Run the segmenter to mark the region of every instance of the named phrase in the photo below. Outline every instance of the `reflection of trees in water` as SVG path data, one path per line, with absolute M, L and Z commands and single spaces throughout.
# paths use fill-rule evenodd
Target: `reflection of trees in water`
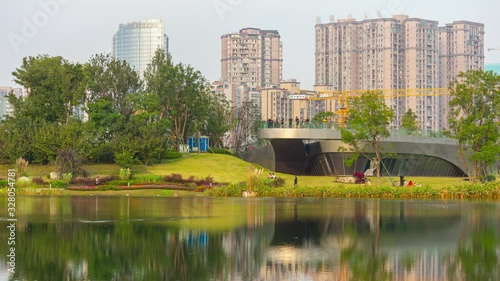
M 62 219 L 57 213 L 61 210 L 72 213 L 66 208 L 51 209 L 51 221 L 46 223 L 34 223 L 21 219 L 18 223 L 16 247 L 18 273 L 12 278 L 22 280 L 221 280 L 288 280 L 294 276 L 324 280 L 406 280 L 411 277 L 416 280 L 500 280 L 498 253 L 500 226 L 496 211 L 467 204 L 448 208 L 440 204 L 418 208 L 412 203 L 392 202 L 375 200 L 335 201 L 340 206 L 329 210 L 326 204 L 318 208 L 312 200 L 300 205 L 285 205 L 275 213 L 276 206 L 266 201 L 245 202 L 244 208 L 236 208 L 245 218 L 246 225 L 224 232 L 206 232 L 202 229 L 188 229 L 172 226 L 171 221 L 136 221 L 130 220 L 94 223 Z M 103 218 L 100 212 L 117 207 L 104 204 L 98 208 L 93 200 L 86 208 L 96 211 L 86 217 L 98 220 Z M 161 217 L 170 206 L 157 205 L 153 216 Z M 116 208 L 121 216 L 129 216 L 129 208 Z M 7 253 L 7 243 L 0 243 L 0 252 Z M 0 240 L 7 241 L 5 232 L 0 232 Z M 144 202 L 131 200 L 133 206 Z M 0 256 L 0 262 L 5 262 L 5 256 Z M 34 222 L 43 216 L 35 216 Z M 124 200 L 121 205 L 128 206 Z
M 449 264 L 448 272 L 450 279 L 457 280 L 500 280 L 500 274 L 498 254 L 500 250 L 500 239 L 498 233 L 498 226 L 497 222 L 493 222 L 486 217 L 483 212 L 478 212 L 478 207 L 476 207 L 469 216 L 472 224 L 472 228 L 470 232 L 464 232 L 460 238 L 457 249 L 456 254 L 450 256 L 448 260 Z
M 357 214 L 352 223 L 353 226 L 352 231 L 346 232 L 349 242 L 346 247 L 341 250 L 341 263 L 347 264 L 352 274 L 351 280 L 362 280 L 377 281 L 390 280 L 392 275 L 387 265 L 388 261 L 388 255 L 380 250 L 379 246 L 380 242 L 380 201 L 377 201 L 373 208 L 372 217 L 374 228 L 368 239 L 359 239 L 355 226 L 363 222 Z M 363 205 L 356 201 L 356 210 L 358 214 L 358 209 L 364 209 L 366 208 L 357 205 Z
M 223 242 L 224 251 L 230 259 L 227 270 L 230 272 L 231 280 L 254 280 L 255 277 L 258 276 L 262 266 L 266 260 L 266 254 L 274 234 L 274 224 L 267 223 L 260 227 L 256 228 L 241 228 L 224 235 Z
M 106 220 L 94 221 L 76 219 L 64 220 L 56 213 L 51 221 L 39 223 L 19 221 L 23 228 L 18 228 L 16 237 L 17 263 L 18 272 L 11 278 L 15 280 L 211 280 L 227 280 L 227 273 L 231 272 L 235 276 L 245 276 L 245 280 L 251 280 L 261 263 L 274 231 L 274 224 L 266 222 L 274 219 L 268 204 L 254 204 L 247 213 L 248 227 L 242 227 L 227 234 L 221 233 L 209 233 L 203 230 L 187 229 L 170 226 L 161 221 Z M 100 214 L 103 208 L 107 210 L 112 208 L 107 205 L 95 205 L 96 201 L 84 200 L 95 204 L 82 205 L 95 213 L 88 215 L 86 211 L 81 211 L 90 219 L 101 219 Z M 114 209 L 122 216 L 129 217 L 128 201 L 112 201 L 118 208 Z M 235 244 L 231 252 L 224 251 L 223 243 L 227 238 Z M 0 243 L 0 252 L 7 253 L 7 243 Z M 0 262 L 5 263 L 5 256 L 0 256 Z

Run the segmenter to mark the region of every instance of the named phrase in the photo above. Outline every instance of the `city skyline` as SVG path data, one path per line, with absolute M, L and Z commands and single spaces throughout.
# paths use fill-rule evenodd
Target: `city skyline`
M 24 57 L 45 54 L 52 56 L 60 55 L 71 61 L 85 63 L 94 55 L 100 53 L 112 53 L 111 41 L 120 23 L 156 18 L 162 18 L 165 23 L 165 32 L 170 39 L 170 51 L 175 62 L 180 62 L 191 65 L 200 71 L 210 81 L 218 80 L 221 76 L 220 63 L 221 35 L 238 31 L 243 28 L 253 27 L 265 30 L 277 30 L 280 34 L 283 45 L 283 79 L 297 79 L 305 89 L 311 89 L 314 84 L 314 27 L 319 16 L 323 23 L 330 22 L 330 16 L 334 15 L 335 20 L 350 17 L 360 20 L 366 18 L 389 17 L 395 14 L 401 14 L 438 21 L 440 25 L 459 20 L 473 21 L 485 24 L 485 49 L 500 47 L 500 36 L 495 27 L 500 26 L 500 18 L 496 16 L 495 8 L 500 5 L 491 0 L 484 1 L 479 5 L 471 5 L 469 1 L 442 2 L 406 0 L 372 1 L 362 0 L 354 0 L 343 3 L 328 2 L 317 0 L 306 3 L 295 1 L 274 1 L 270 3 L 264 1 L 226 0 L 203 1 L 197 0 L 160 2 L 154 1 L 137 2 L 112 0 L 101 3 L 94 0 L 79 1 L 69 0 L 12 1 L 8 0 L 0 4 L 4 11 L 9 11 L 0 21 L 0 34 L 5 41 L 0 47 L 0 85 L 16 87 L 11 72 L 20 66 Z M 485 63 L 500 63 L 500 51 L 485 51 Z

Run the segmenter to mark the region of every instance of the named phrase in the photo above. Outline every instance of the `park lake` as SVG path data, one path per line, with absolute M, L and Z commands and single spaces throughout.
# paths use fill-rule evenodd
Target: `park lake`
M 17 197 L 17 228 L 15 232 L 16 273 L 8 272 L 7 260 L 8 246 L 7 198 L 0 198 L 1 237 L 0 279 L 5 280 L 300 280 L 499 280 L 500 228 L 500 203 L 491 201 L 348 199 L 328 198 L 226 198 L 183 196 L 169 197 L 91 196 Z

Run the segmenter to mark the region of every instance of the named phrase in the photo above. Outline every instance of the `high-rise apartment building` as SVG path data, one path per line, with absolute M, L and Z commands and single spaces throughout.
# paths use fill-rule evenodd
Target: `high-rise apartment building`
M 461 71 L 474 70 L 479 70 L 484 69 L 484 24 L 465 21 L 456 21 L 439 29 L 439 36 L 441 52 L 440 69 L 440 79 L 441 87 L 447 87 Z M 441 101 L 443 105 L 443 112 L 448 113 L 449 96 L 443 96 Z M 448 128 L 448 121 L 445 117 L 443 121 L 443 127 Z
M 165 32 L 164 21 L 161 19 L 151 19 L 147 20 L 134 22 L 119 25 L 119 29 L 115 34 L 113 38 L 113 56 L 121 60 L 127 61 L 142 77 L 156 52 L 159 49 L 163 50 L 167 55 L 168 51 L 168 38 Z
M 445 97 L 434 95 L 432 91 L 410 91 L 414 89 L 433 89 L 447 86 L 459 72 L 471 69 L 482 69 L 484 65 L 484 24 L 460 21 L 441 27 L 435 21 L 399 15 L 392 18 L 381 18 L 359 21 L 348 19 L 316 25 L 315 82 L 317 88 L 330 88 L 334 91 L 353 90 L 386 90 L 386 102 L 394 111 L 393 127 L 400 127 L 401 118 L 409 108 L 416 113 L 421 130 L 437 131 L 446 128 L 447 101 Z
M 255 28 L 245 28 L 236 33 L 232 33 L 221 36 L 222 45 L 221 48 L 221 76 L 223 81 L 238 85 L 245 85 L 252 89 L 257 89 L 279 84 L 282 77 L 282 45 L 278 31 L 274 30 L 262 30 Z
M 8 99 L 8 95 L 12 93 L 18 98 L 24 95 L 24 92 L 22 88 L 2 87 L 0 87 L 0 120 L 4 120 L 7 116 L 12 116 L 13 112 L 13 108 L 11 104 L 9 103 Z

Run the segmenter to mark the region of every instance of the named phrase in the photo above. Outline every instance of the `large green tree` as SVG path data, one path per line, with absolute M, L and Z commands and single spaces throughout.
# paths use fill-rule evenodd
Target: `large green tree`
M 402 116 L 401 123 L 401 127 L 406 130 L 406 132 L 411 134 L 415 133 L 418 129 L 417 116 L 412 110 L 411 108 Z
M 357 158 L 360 154 L 371 160 L 371 162 L 375 164 L 375 168 L 377 173 L 377 182 L 380 186 L 380 171 L 383 149 L 382 145 L 384 140 L 390 136 L 389 125 L 393 117 L 393 112 L 385 103 L 382 92 L 378 91 L 367 91 L 360 96 L 351 99 L 348 126 L 347 128 L 341 128 L 341 134 L 342 142 L 350 146 L 354 151 L 354 158 Z M 375 153 L 375 157 L 371 156 Z
M 61 57 L 37 56 L 39 57 L 28 57 L 24 58 L 21 67 L 12 73 L 15 78 L 14 81 L 28 90 L 28 97 L 16 97 L 10 94 L 9 101 L 14 107 L 15 116 L 23 116 L 38 121 L 42 120 L 48 122 L 58 122 L 62 124 L 68 124 L 75 108 L 83 104 L 85 96 L 86 79 L 84 73 L 82 65 L 71 63 Z
M 204 117 L 196 112 L 200 111 L 206 113 L 205 106 L 206 95 L 210 95 L 210 88 L 208 83 L 201 73 L 190 66 L 181 63 L 174 64 L 170 55 L 166 55 L 159 49 L 145 73 L 145 80 L 147 92 L 155 94 L 159 97 L 161 107 L 160 112 L 160 118 L 166 118 L 170 120 L 171 126 L 171 133 L 176 149 L 178 149 L 180 144 L 184 144 L 190 128 L 196 130 L 204 123 Z M 196 126 L 193 122 L 197 123 Z
M 449 135 L 458 140 L 458 148 L 459 154 L 467 170 L 469 176 L 473 182 L 477 182 L 481 177 L 486 176 L 487 172 L 487 167 L 499 160 L 500 148 L 498 144 L 500 137 L 500 76 L 491 71 L 480 71 L 469 71 L 460 73 L 454 82 L 450 83 L 450 110 L 448 119 L 450 126 Z
M 109 54 L 99 54 L 92 57 L 85 67 L 88 78 L 88 88 L 89 92 L 87 96 L 88 103 L 92 103 L 100 99 L 106 99 L 112 102 L 113 108 L 118 112 L 128 121 L 133 113 L 132 105 L 127 100 L 127 96 L 137 93 L 141 91 L 142 83 L 139 75 L 127 62 L 115 58 Z
M 31 162 L 44 164 L 54 160 L 59 150 L 64 146 L 73 146 L 73 142 L 78 134 L 79 126 L 78 118 L 74 113 L 82 108 L 85 98 L 85 88 L 87 81 L 84 70 L 82 65 L 71 63 L 61 57 L 52 57 L 45 55 L 41 56 L 24 58 L 21 66 L 13 72 L 16 83 L 26 88 L 28 93 L 26 96 L 18 97 L 9 94 L 9 102 L 13 105 L 14 115 L 6 118 L 0 125 L 1 129 L 5 133 L 0 136 L 1 149 L 5 154 L 1 158 L 12 161 L 16 158 L 22 157 Z

